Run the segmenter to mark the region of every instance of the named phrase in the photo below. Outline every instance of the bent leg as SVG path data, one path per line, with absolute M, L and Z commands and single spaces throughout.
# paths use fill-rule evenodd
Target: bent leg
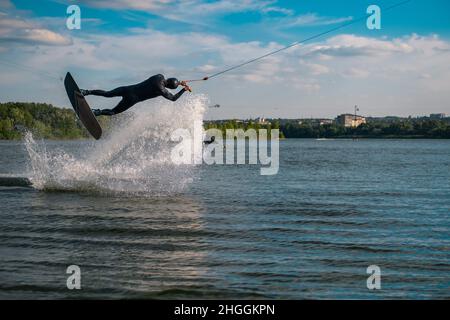
M 119 87 L 117 88 L 109 91 L 99 90 L 89 90 L 87 94 L 92 95 L 106 97 L 110 98 L 111 97 L 117 97 L 126 95 L 126 88 L 124 87 Z
M 95 110 L 94 113 L 96 116 L 101 115 L 110 116 L 118 114 L 123 112 L 127 110 L 132 107 L 135 103 L 135 102 L 129 99 L 128 99 L 123 98 L 115 108 L 111 109 Z

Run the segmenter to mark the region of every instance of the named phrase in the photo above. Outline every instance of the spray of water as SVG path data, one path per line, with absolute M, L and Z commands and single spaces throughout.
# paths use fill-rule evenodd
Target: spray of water
M 195 176 L 195 165 L 177 165 L 172 162 L 171 153 L 176 142 L 171 141 L 170 136 L 177 129 L 181 128 L 191 131 L 193 137 L 194 123 L 203 120 L 203 116 L 206 109 L 207 99 L 201 95 L 195 95 L 183 99 L 176 103 L 167 102 L 160 100 L 156 102 L 145 102 L 124 113 L 114 117 L 112 125 L 101 140 L 95 142 L 79 144 L 81 149 L 75 155 L 63 150 L 48 150 L 45 141 L 36 142 L 31 133 L 25 134 L 25 145 L 30 158 L 30 179 L 34 187 L 40 190 L 82 191 L 99 193 L 127 195 L 169 195 L 175 193 L 182 192 Z

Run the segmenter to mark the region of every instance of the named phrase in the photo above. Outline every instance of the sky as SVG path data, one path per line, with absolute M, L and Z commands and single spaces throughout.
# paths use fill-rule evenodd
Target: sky
M 381 30 L 369 30 L 363 21 L 205 82 L 193 84 L 194 94 L 205 94 L 212 105 L 221 104 L 220 108 L 209 108 L 207 119 L 272 117 L 291 118 L 333 118 L 339 114 L 353 112 L 355 104 L 359 106 L 360 113 L 367 116 L 418 116 L 433 113 L 450 113 L 450 0 L 414 0 L 386 13 L 383 9 L 402 0 L 345 0 L 339 1 L 315 0 L 72 0 L 0 0 L 0 102 L 13 101 L 47 102 L 62 107 L 69 107 L 61 79 L 69 70 L 82 88 L 108 90 L 120 86 L 138 83 L 157 73 L 184 79 L 203 77 L 364 16 L 369 5 L 381 6 Z M 81 30 L 69 30 L 66 25 L 68 6 L 76 4 L 81 8 Z M 118 103 L 117 99 L 88 98 L 92 107 L 109 108 Z

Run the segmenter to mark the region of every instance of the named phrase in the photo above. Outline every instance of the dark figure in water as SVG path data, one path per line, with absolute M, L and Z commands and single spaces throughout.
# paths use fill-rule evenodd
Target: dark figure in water
M 204 141 L 205 146 L 206 145 L 209 145 L 215 142 L 215 136 L 212 136 L 209 141 Z
M 175 78 L 165 79 L 163 75 L 159 74 L 154 76 L 153 76 L 141 83 L 134 85 L 119 87 L 110 91 L 98 90 L 80 90 L 84 96 L 89 95 L 108 97 L 122 97 L 122 99 L 116 107 L 112 109 L 93 109 L 93 113 L 97 116 L 102 115 L 110 116 L 121 113 L 125 111 L 137 103 L 146 100 L 160 96 L 162 96 L 171 101 L 175 101 L 186 91 L 192 91 L 185 81 L 179 81 Z M 177 89 L 180 85 L 184 87 L 175 95 L 168 91 L 167 88 L 172 89 Z

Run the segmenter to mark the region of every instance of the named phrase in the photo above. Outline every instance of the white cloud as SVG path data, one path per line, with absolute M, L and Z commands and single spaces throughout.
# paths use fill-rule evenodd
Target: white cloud
M 204 2 L 200 1 L 194 2 L 190 4 L 186 3 L 187 5 L 183 8 L 187 9 L 191 7 L 189 11 L 193 11 L 198 13 L 207 14 L 229 13 L 251 11 L 262 11 L 266 12 L 271 9 L 281 11 L 283 11 L 279 8 L 269 6 L 273 3 L 273 1 L 261 0 L 220 0 L 213 2 Z
M 13 8 L 13 5 L 11 1 L 9 0 L 2 0 L 0 3 L 0 9 L 8 9 Z
M 0 42 L 18 42 L 24 44 L 36 45 L 36 44 L 57 46 L 60 45 L 67 45 L 71 43 L 70 39 L 62 35 L 41 26 L 33 20 L 11 17 L 5 13 L 0 13 Z
M 168 5 L 176 3 L 176 0 L 85 0 L 83 1 L 79 1 L 84 3 L 89 6 L 99 8 L 106 8 L 118 10 L 123 9 L 143 10 L 146 11 L 156 10 L 164 7 Z
M 319 16 L 318 14 L 314 13 L 309 13 L 307 14 L 300 15 L 296 17 L 284 19 L 284 27 L 310 26 L 314 26 L 327 25 L 337 24 L 347 22 L 353 20 L 353 17 L 347 17 L 335 18 Z
M 200 72 L 207 73 L 211 73 L 217 71 L 217 66 L 212 65 L 208 64 L 204 65 L 203 65 L 197 68 L 198 71 Z
M 411 42 L 403 39 L 386 40 L 350 35 L 339 35 L 330 39 L 325 43 L 320 45 L 310 46 L 309 56 L 314 55 L 316 56 L 321 55 L 332 57 L 344 57 L 367 56 L 376 56 L 394 54 L 408 54 L 419 48 L 417 46 L 413 46 Z
M 265 13 L 277 13 L 287 15 L 293 15 L 295 12 L 293 10 L 281 7 L 275 6 L 269 6 L 261 9 L 262 12 Z
M 296 78 L 292 80 L 293 87 L 298 90 L 300 90 L 306 93 L 312 93 L 317 92 L 321 89 L 321 85 L 319 83 L 316 79 L 300 78 Z
M 304 61 L 306 60 L 301 59 L 299 63 L 300 63 L 300 65 L 307 67 L 310 71 L 311 75 L 316 76 L 327 74 L 330 72 L 330 68 L 324 65 L 315 63 L 311 63 Z
M 133 1 L 129 0 L 80 0 L 80 2 L 92 7 L 103 8 L 107 8 L 115 10 L 132 10 L 143 11 L 161 16 L 167 19 L 193 24 L 204 25 L 214 19 L 215 17 L 233 13 L 254 11 L 264 14 L 275 12 L 285 15 L 289 15 L 294 14 L 292 10 L 273 5 L 278 1 L 274 0 L 220 0 L 214 1 L 192 0 L 137 0 Z
M 333 37 L 321 43 L 307 45 L 302 48 L 302 53 L 303 59 L 313 63 L 316 61 L 326 65 L 332 70 L 336 70 L 343 66 L 352 66 L 346 69 L 352 71 L 347 73 L 361 76 L 366 74 L 367 66 L 372 70 L 371 74 L 387 74 L 387 72 L 400 73 L 415 73 L 420 74 L 420 68 L 427 69 L 432 65 L 436 65 L 438 61 L 443 62 L 450 57 L 450 53 L 445 53 L 450 47 L 449 42 L 441 39 L 434 35 L 426 37 L 413 34 L 413 35 L 400 38 L 388 39 L 381 40 L 374 38 L 351 35 L 341 35 Z M 424 74 L 429 72 L 422 70 Z
M 252 68 L 250 68 L 243 74 L 242 78 L 247 81 L 262 84 L 260 83 L 269 84 L 274 84 L 282 80 L 282 77 L 280 77 L 282 68 L 282 61 L 277 57 L 269 57 L 256 65 Z
M 370 75 L 371 74 L 370 71 L 364 69 L 352 67 L 350 67 L 342 72 L 342 75 L 345 77 L 360 79 L 368 78 Z
M 271 0 L 222 0 L 211 2 L 205 2 L 201 0 L 194 0 L 190 1 L 182 1 L 168 10 L 161 10 L 156 13 L 163 17 L 177 21 L 188 23 L 201 24 L 207 24 L 216 18 L 228 14 L 244 12 L 259 12 L 263 14 L 271 12 L 276 12 L 284 14 L 288 14 L 292 11 L 277 7 L 271 5 L 275 2 Z
M 80 2 L 92 7 L 115 9 L 113 10 L 129 9 L 143 11 L 149 11 L 153 13 L 158 13 L 165 14 L 165 11 L 170 11 L 178 13 L 182 12 L 187 15 L 192 13 L 205 15 L 212 14 L 238 12 L 256 10 L 264 12 L 274 11 L 288 13 L 290 10 L 270 5 L 277 1 L 271 0 L 226 0 L 210 1 L 206 2 L 201 0 L 146 0 L 80 0 Z

